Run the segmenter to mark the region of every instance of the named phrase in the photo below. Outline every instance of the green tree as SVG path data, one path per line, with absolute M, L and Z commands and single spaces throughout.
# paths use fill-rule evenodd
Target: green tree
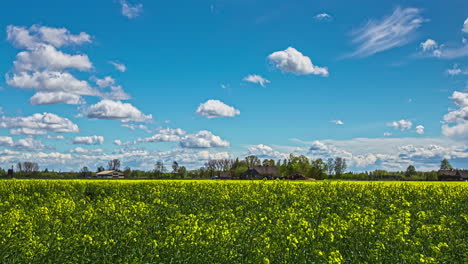
M 322 159 L 318 159 L 311 162 L 311 167 L 308 172 L 307 175 L 307 177 L 317 179 L 323 179 L 325 178 L 328 167 L 328 166 Z
M 155 165 L 155 173 L 157 177 L 161 177 L 163 173 L 166 169 L 163 162 L 161 161 L 157 161 Z
M 453 167 L 450 162 L 446 159 L 443 159 L 441 162 L 440 169 L 442 170 L 446 170 L 453 169 Z
M 332 158 L 328 158 L 327 163 L 328 169 L 327 167 L 328 171 L 328 174 L 331 175 L 333 174 L 334 170 L 334 159 Z
M 186 178 L 188 174 L 187 170 L 185 166 L 180 166 L 178 170 L 178 172 L 181 178 Z
M 347 167 L 346 160 L 340 157 L 337 157 L 334 162 L 334 170 L 336 175 L 339 176 L 344 173 Z
M 415 167 L 413 165 L 409 165 L 406 170 L 405 175 L 405 176 L 409 177 L 417 174 Z
M 261 164 L 260 160 L 257 156 L 253 155 L 252 155 L 245 157 L 245 161 L 247 165 L 247 166 L 251 168 L 252 167 L 257 166 Z
M 177 161 L 174 161 L 172 165 L 173 173 L 174 174 L 178 174 L 179 172 L 179 163 L 178 165 Z

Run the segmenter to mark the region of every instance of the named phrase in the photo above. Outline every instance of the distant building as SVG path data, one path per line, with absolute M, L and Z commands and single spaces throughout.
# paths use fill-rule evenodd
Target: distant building
M 245 172 L 241 175 L 241 179 L 261 179 L 265 178 L 270 179 L 280 178 L 281 176 L 279 169 L 277 166 L 255 166 L 250 168 Z
M 123 173 L 118 171 L 112 170 L 104 170 L 106 171 L 97 172 L 95 177 L 97 178 L 112 179 L 122 179 L 125 177 Z
M 232 179 L 232 176 L 230 172 L 221 172 L 219 176 L 219 179 L 225 179 L 223 180 Z
M 439 170 L 438 173 L 438 179 L 441 181 L 468 181 L 468 170 L 454 169 L 450 169 L 446 170 Z

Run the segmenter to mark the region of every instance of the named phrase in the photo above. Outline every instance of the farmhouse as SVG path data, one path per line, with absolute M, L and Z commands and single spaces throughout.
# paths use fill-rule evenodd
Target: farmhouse
M 121 172 L 113 170 L 106 170 L 104 171 L 103 171 L 96 173 L 96 178 L 100 178 L 117 179 L 122 179 L 124 178 L 124 174 Z
M 261 179 L 265 178 L 269 179 L 273 179 L 281 177 L 281 175 L 278 167 L 276 166 L 255 166 L 250 168 L 245 172 L 241 175 L 241 179 Z
M 450 169 L 446 170 L 439 170 L 438 173 L 438 179 L 441 181 L 468 181 L 468 170 L 454 169 Z

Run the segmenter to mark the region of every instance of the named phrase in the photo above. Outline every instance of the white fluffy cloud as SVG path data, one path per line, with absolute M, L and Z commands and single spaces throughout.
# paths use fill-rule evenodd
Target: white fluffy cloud
M 8 85 L 24 89 L 33 89 L 46 92 L 64 92 L 71 93 L 77 95 L 97 95 L 98 93 L 85 81 L 79 80 L 69 73 L 65 72 L 47 71 L 42 72 L 32 72 L 34 73 L 23 72 L 16 74 L 7 77 L 7 83 Z
M 68 104 L 73 105 L 84 104 L 85 102 L 82 98 L 81 96 L 74 94 L 63 92 L 39 92 L 35 94 L 30 98 L 30 103 L 33 105 L 37 105 L 60 104 Z
M 102 98 L 114 100 L 127 100 L 131 98 L 128 94 L 124 92 L 123 88 L 119 85 L 116 85 L 115 81 L 116 80 L 109 76 L 107 76 L 102 79 L 96 78 L 92 78 L 101 89 L 101 92 L 99 93 Z M 105 91 L 106 87 L 110 89 L 110 91 Z
M 424 131 L 425 127 L 421 125 L 417 125 L 419 126 L 416 126 L 416 133 L 419 134 L 424 134 Z
M 91 37 L 87 33 L 83 32 L 76 35 L 71 34 L 68 29 L 62 28 L 53 28 L 44 26 L 34 25 L 29 28 L 17 26 L 9 25 L 7 28 L 7 40 L 13 43 L 17 47 L 22 48 L 26 48 L 31 49 L 42 43 L 46 43 L 51 45 L 55 47 L 59 47 L 69 45 L 79 45 L 91 42 Z
M 321 67 L 313 65 L 311 59 L 303 54 L 292 47 L 288 47 L 286 50 L 274 52 L 268 56 L 268 60 L 277 68 L 286 73 L 293 73 L 299 75 L 306 75 L 311 74 L 325 76 L 329 75 L 328 69 L 325 67 Z
M 218 136 L 212 134 L 210 131 L 203 130 L 193 134 L 189 134 L 182 138 L 180 142 L 180 146 L 184 148 L 212 148 L 225 147 L 229 147 L 229 142 L 222 139 Z
M 84 109 L 83 112 L 88 118 L 93 119 L 100 119 L 115 120 L 123 122 L 144 122 L 148 121 L 152 119 L 152 115 L 144 115 L 142 112 L 132 105 L 128 103 L 123 103 L 119 101 L 114 101 L 105 99 L 101 101 Z
M 93 153 L 102 153 L 103 151 L 103 149 L 86 149 L 81 147 L 77 147 L 75 148 L 70 150 L 71 153 L 78 153 L 82 154 Z
M 227 105 L 224 103 L 218 100 L 209 100 L 204 103 L 200 104 L 201 105 L 197 108 L 196 113 L 201 116 L 209 118 L 226 117 L 232 117 L 236 116 L 240 114 L 240 111 L 231 106 Z
M 4 128 L 11 129 L 14 134 L 21 134 L 22 131 L 24 135 L 25 134 L 45 134 L 48 132 L 62 133 L 66 133 L 79 132 L 78 126 L 68 119 L 59 116 L 51 113 L 36 113 L 31 116 L 25 117 L 8 117 L 4 116 L 0 118 L 0 128 Z
M 109 63 L 113 65 L 117 70 L 121 72 L 125 72 L 127 68 L 126 69 L 126 65 L 124 65 L 124 64 L 112 61 L 109 61 Z
M 418 54 L 419 57 L 432 57 L 442 59 L 451 59 L 468 56 L 468 42 L 463 37 L 461 46 L 451 43 L 447 44 L 439 44 L 433 40 L 429 39 L 422 43 L 421 44 L 421 53 Z M 456 74 L 462 73 L 456 69 L 451 71 L 453 73 L 458 73 Z
M 455 91 L 450 98 L 453 100 L 453 101 L 459 108 L 449 112 L 443 117 L 442 134 L 448 137 L 456 139 L 468 139 L 468 93 L 466 93 Z
M 30 50 L 18 53 L 14 62 L 15 72 L 30 71 L 50 70 L 54 71 L 68 69 L 77 69 L 83 71 L 89 70 L 93 67 L 87 55 L 70 55 L 57 50 L 57 49 L 50 45 L 41 44 Z
M 27 138 L 20 139 L 14 144 L 14 148 L 18 150 L 29 151 L 40 151 L 45 149 L 47 147 L 40 141 L 36 140 L 31 137 L 27 137 Z
M 7 84 L 13 87 L 38 91 L 30 100 L 30 104 L 83 104 L 85 102 L 82 96 L 94 96 L 111 100 L 127 100 L 131 98 L 123 89 L 120 85 L 116 85 L 115 81 L 112 77 L 108 76 L 103 79 L 91 78 L 96 81 L 98 88 L 92 86 L 86 81 L 77 79 L 69 70 L 88 71 L 92 69 L 93 65 L 86 54 L 77 54 L 73 55 L 65 53 L 56 49 L 63 46 L 70 45 L 79 45 L 87 42 L 91 42 L 91 37 L 87 34 L 83 32 L 78 35 L 72 35 L 67 29 L 61 28 L 53 28 L 34 25 L 28 29 L 23 27 L 11 26 L 7 28 L 7 38 L 15 47 L 27 49 L 18 53 L 14 62 L 14 69 L 12 73 L 6 75 Z M 111 62 L 119 71 L 125 71 L 125 65 Z
M 122 15 L 130 19 L 138 17 L 143 11 L 143 5 L 141 4 L 130 4 L 126 1 L 125 0 L 121 0 L 120 2 Z
M 0 136 L 0 146 L 13 146 L 14 144 L 13 138 L 8 136 Z
M 270 83 L 270 81 L 266 79 L 259 75 L 253 74 L 251 75 L 246 76 L 243 80 L 249 82 L 259 84 L 263 87 L 267 87 L 264 85 Z
M 247 155 L 255 155 L 261 158 L 278 159 L 282 159 L 287 158 L 288 154 L 282 153 L 273 149 L 272 147 L 262 144 L 257 144 L 259 145 L 250 146 L 248 147 L 248 151 Z
M 428 51 L 436 49 L 438 46 L 437 42 L 432 39 L 427 39 L 427 40 L 421 43 L 420 45 L 423 51 Z
M 450 98 L 453 100 L 456 105 L 461 106 L 468 106 L 468 93 L 466 93 L 455 91 Z
M 17 150 L 28 151 L 39 151 L 45 149 L 46 147 L 41 141 L 35 140 L 31 137 L 27 137 L 14 142 L 13 138 L 6 136 L 0 136 L 0 146 L 7 147 L 11 147 Z M 14 152 L 10 152 L 9 154 L 15 154 Z
M 425 20 L 421 15 L 421 10 L 416 8 L 403 8 L 397 7 L 390 16 L 385 17 L 380 20 L 371 20 L 364 26 L 352 32 L 353 38 L 352 42 L 358 44 L 357 50 L 349 56 L 358 57 L 365 57 L 387 50 L 407 44 L 414 39 L 415 33 Z
M 468 17 L 464 22 L 462 29 L 463 32 L 468 33 Z
M 89 136 L 75 137 L 72 143 L 75 144 L 94 145 L 102 145 L 104 141 L 104 137 L 103 136 L 99 136 L 93 135 L 95 136 Z
M 174 129 L 170 128 L 162 128 L 160 129 L 159 129 L 158 133 L 153 135 L 154 136 L 143 138 L 141 138 L 136 141 L 141 142 L 150 142 L 154 143 L 159 142 L 172 142 L 181 141 L 183 136 L 186 135 L 186 131 L 182 129 L 178 128 Z
M 395 121 L 391 122 L 387 124 L 387 125 L 392 127 L 396 129 L 398 129 L 402 131 L 411 129 L 413 124 L 410 120 L 406 120 L 402 119 L 403 120 Z

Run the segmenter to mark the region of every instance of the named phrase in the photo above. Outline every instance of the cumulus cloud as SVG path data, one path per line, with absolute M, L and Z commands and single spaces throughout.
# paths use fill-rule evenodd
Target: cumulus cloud
M 416 126 L 416 133 L 422 135 L 420 134 L 424 134 L 424 131 L 425 127 L 421 125 L 417 125 L 419 126 Z
M 79 45 L 91 42 L 91 36 L 84 32 L 82 32 L 76 35 L 71 34 L 70 31 L 64 28 L 53 28 L 44 26 L 34 25 L 29 28 L 19 26 L 9 25 L 7 28 L 7 40 L 13 43 L 17 47 L 22 48 L 26 48 L 30 49 L 34 48 L 38 45 L 45 43 L 49 44 L 55 47 L 60 47 L 70 45 Z
M 286 50 L 274 52 L 268 56 L 268 60 L 278 69 L 286 73 L 292 73 L 298 75 L 306 75 L 311 74 L 325 76 L 325 77 L 329 75 L 328 69 L 325 67 L 321 67 L 313 65 L 311 59 L 292 47 L 288 47 Z
M 120 2 L 122 15 L 130 19 L 132 19 L 138 17 L 143 11 L 143 5 L 141 4 L 131 4 L 124 0 L 121 0 Z
M 128 103 L 123 103 L 119 101 L 115 101 L 105 99 L 101 101 L 84 109 L 83 108 L 83 112 L 89 119 L 100 119 L 115 120 L 123 122 L 146 122 L 152 120 L 152 115 L 144 115 L 142 112 L 132 105 Z
M 95 78 L 98 88 L 92 86 L 86 81 L 77 79 L 69 70 L 89 71 L 94 67 L 86 54 L 77 54 L 73 55 L 65 53 L 56 48 L 68 45 L 79 45 L 87 42 L 91 42 L 91 37 L 87 34 L 83 32 L 78 35 L 71 34 L 67 29 L 61 28 L 54 28 L 34 25 L 28 29 L 23 27 L 11 26 L 7 27 L 7 38 L 15 47 L 27 49 L 18 53 L 14 62 L 14 69 L 11 73 L 6 75 L 7 84 L 13 87 L 24 89 L 31 89 L 37 92 L 30 100 L 30 103 L 35 105 L 50 104 L 83 104 L 85 102 L 82 96 L 94 96 L 111 100 L 127 100 L 131 98 L 123 89 L 120 85 L 116 85 L 115 81 L 112 77 L 108 76 L 103 79 L 99 79 Z M 118 70 L 125 70 L 125 65 L 111 62 Z
M 190 134 L 183 137 L 180 142 L 180 146 L 184 148 L 212 148 L 225 147 L 229 147 L 229 142 L 222 139 L 218 136 L 212 134 L 210 131 L 203 130 L 194 134 Z
M 257 156 L 261 158 L 280 159 L 288 158 L 287 157 L 289 154 L 282 153 L 273 149 L 272 147 L 263 144 L 259 144 L 257 145 L 249 146 L 247 155 L 253 155 Z
M 13 147 L 18 150 L 27 151 L 40 151 L 45 149 L 46 147 L 41 141 L 33 139 L 32 137 L 28 137 L 26 138 L 20 139 L 15 143 Z
M 114 100 L 126 100 L 130 99 L 130 96 L 126 93 L 125 93 L 123 89 L 120 85 L 116 85 L 115 81 L 116 80 L 109 76 L 107 76 L 102 79 L 96 78 L 92 78 L 96 83 L 103 91 L 99 93 L 102 98 Z M 103 90 L 107 88 L 111 89 L 109 90 L 111 91 L 105 91 Z
M 13 138 L 8 136 L 0 136 L 0 146 L 13 146 L 14 144 Z
M 12 137 L 4 136 L 0 136 L 0 146 L 7 147 L 12 147 L 17 150 L 26 151 L 39 151 L 45 149 L 46 147 L 41 141 L 35 140 L 31 137 L 27 137 L 19 140 L 15 142 Z M 7 154 L 16 154 L 13 152 L 11 152 Z
M 159 142 L 173 142 L 180 141 L 182 140 L 182 136 L 186 135 L 186 131 L 182 129 L 178 128 L 174 129 L 170 128 L 160 128 L 157 134 L 155 134 L 151 137 L 141 138 L 136 141 L 141 142 L 150 142 L 154 143 Z
M 126 69 L 126 65 L 124 65 L 124 64 L 113 61 L 109 61 L 109 63 L 113 65 L 117 70 L 121 72 L 125 72 L 127 68 Z
M 454 102 L 457 106 L 468 106 L 468 93 L 458 92 L 459 91 L 454 91 L 451 97 L 450 97 Z
M 365 25 L 352 32 L 353 38 L 352 42 L 358 45 L 357 50 L 349 55 L 353 57 L 366 57 L 387 50 L 405 45 L 414 39 L 416 30 L 420 27 L 425 20 L 421 15 L 421 10 L 417 8 L 403 8 L 397 7 L 392 14 L 379 20 L 371 20 Z
M 421 43 L 420 45 L 423 51 L 430 51 L 436 49 L 438 46 L 437 42 L 432 39 L 427 39 L 427 40 Z
M 71 153 L 78 153 L 82 154 L 89 153 L 102 153 L 103 151 L 103 149 L 85 149 L 81 147 L 77 147 L 75 148 L 70 150 Z
M 58 71 L 66 69 L 77 69 L 83 71 L 89 70 L 93 67 L 87 55 L 80 54 L 78 55 L 70 55 L 57 50 L 56 48 L 50 45 L 41 44 L 30 50 L 18 53 L 14 62 L 15 72 L 28 71 L 32 71 L 47 70 Z
M 332 16 L 330 14 L 326 13 L 320 13 L 316 15 L 315 14 L 314 19 L 321 21 L 328 21 L 332 20 Z
M 399 130 L 403 131 L 411 129 L 413 124 L 410 120 L 406 120 L 402 119 L 403 120 L 395 121 L 391 122 L 387 124 L 389 126 Z
M 52 72 L 46 71 L 44 72 L 32 72 L 34 73 L 22 72 L 11 76 L 7 76 L 7 84 L 11 86 L 23 89 L 33 89 L 46 92 L 64 92 L 79 95 L 98 95 L 98 92 L 93 89 L 86 81 L 79 80 L 69 73 L 65 72 Z
M 463 121 L 451 126 L 444 124 L 442 127 L 442 134 L 445 136 L 456 139 L 468 139 L 468 122 L 464 121 Z
M 72 143 L 75 144 L 94 145 L 102 145 L 104 141 L 104 137 L 103 136 L 99 136 L 93 135 L 95 136 L 87 136 L 75 137 Z
M 84 99 L 80 96 L 79 95 L 62 92 L 39 92 L 35 94 L 29 100 L 31 105 L 38 105 L 61 104 L 65 104 L 76 105 L 83 104 L 85 103 Z
M 422 43 L 421 44 L 421 52 L 416 56 L 421 57 L 430 57 L 442 59 L 451 59 L 468 56 L 468 43 L 463 37 L 462 41 L 462 45 L 455 45 L 451 43 L 449 44 L 439 44 L 433 40 L 429 39 Z
M 259 84 L 263 87 L 267 87 L 264 85 L 270 83 L 270 81 L 266 79 L 259 75 L 254 74 L 246 76 L 243 80 L 245 80 L 243 81 Z
M 344 122 L 340 120 L 333 120 L 329 121 L 337 125 L 344 125 Z
M 240 114 L 240 111 L 231 106 L 227 105 L 224 103 L 218 100 L 209 100 L 204 103 L 200 104 L 196 111 L 197 114 L 204 117 L 209 118 L 228 117 L 232 117 L 236 116 Z
M 25 117 L 8 117 L 4 116 L 0 118 L 0 128 L 4 128 L 11 129 L 11 132 L 15 134 L 46 134 L 47 132 L 64 133 L 68 133 L 79 132 L 78 126 L 68 119 L 59 116 L 51 113 L 36 113 L 31 116 Z

